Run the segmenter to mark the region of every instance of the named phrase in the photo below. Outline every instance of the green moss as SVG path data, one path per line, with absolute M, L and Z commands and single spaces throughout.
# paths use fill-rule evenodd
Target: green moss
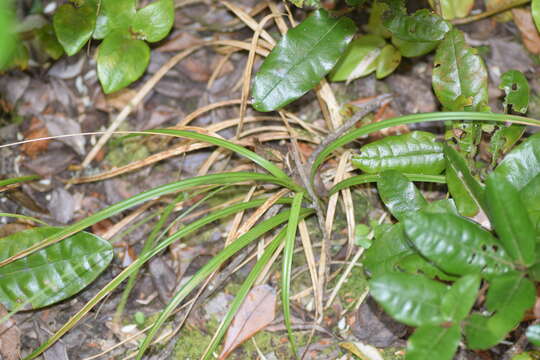
M 196 327 L 189 326 L 185 326 L 179 334 L 178 333 L 179 339 L 175 347 L 174 355 L 174 359 L 183 360 L 196 360 L 200 359 L 211 340 L 213 335 L 219 324 L 216 320 L 212 319 L 205 323 L 206 329 L 202 330 Z

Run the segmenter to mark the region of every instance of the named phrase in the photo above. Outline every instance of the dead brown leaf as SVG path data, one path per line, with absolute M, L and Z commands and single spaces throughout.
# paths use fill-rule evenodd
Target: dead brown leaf
M 242 305 L 241 305 L 228 330 L 223 349 L 219 357 L 220 360 L 224 360 L 234 349 L 253 336 L 272 322 L 275 317 L 276 292 L 270 285 L 261 285 L 254 288 L 250 291 Z
M 36 117 L 33 117 L 30 124 L 29 128 L 23 133 L 25 140 L 28 140 L 46 137 L 50 135 L 49 134 L 47 128 L 42 120 Z M 26 143 L 21 146 L 21 150 L 27 155 L 31 158 L 34 158 L 42 152 L 46 151 L 48 147 L 50 140 L 39 141 Z
M 0 358 L 7 360 L 16 360 L 20 358 L 20 354 L 21 342 L 20 343 L 21 332 L 12 318 L 8 318 L 4 323 L 0 323 Z M 8 315 L 8 311 L 4 306 L 0 304 L 0 319 L 2 319 Z
M 521 35 L 523 43 L 530 52 L 534 54 L 540 54 L 540 35 L 537 30 L 532 17 L 530 10 L 520 8 L 512 9 L 512 11 L 514 17 L 515 25 L 519 28 Z

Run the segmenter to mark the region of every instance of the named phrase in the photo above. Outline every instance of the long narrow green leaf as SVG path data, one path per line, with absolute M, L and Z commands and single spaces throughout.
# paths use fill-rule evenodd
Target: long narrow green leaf
M 540 127 L 540 120 L 520 116 L 503 114 L 474 112 L 439 112 L 437 113 L 427 113 L 406 115 L 367 125 L 352 131 L 332 142 L 319 154 L 312 165 L 311 172 L 311 180 L 313 181 L 316 171 L 328 156 L 335 150 L 359 138 L 384 129 L 399 125 L 425 122 L 448 121 L 460 121 L 471 120 L 486 121 L 507 122 L 535 126 Z
M 354 176 L 346 179 L 333 186 L 330 190 L 329 195 L 331 195 L 343 189 L 353 186 L 367 183 L 371 183 L 379 181 L 380 175 L 378 174 L 361 174 L 363 175 Z M 447 182 L 446 181 L 444 176 L 436 175 L 412 174 L 402 173 L 405 177 L 412 181 L 423 182 L 439 183 L 443 184 Z
M 137 360 L 141 360 L 145 352 L 150 345 L 153 338 L 169 316 L 185 297 L 195 288 L 208 276 L 226 261 L 235 254 L 260 236 L 288 220 L 291 211 L 287 210 L 259 224 L 246 233 L 241 236 L 215 256 L 192 277 L 175 295 L 157 319 L 141 345 L 137 356 Z M 302 209 L 300 213 L 300 217 L 304 217 L 314 212 L 312 209 Z
M 282 272 L 282 301 L 284 320 L 287 330 L 292 352 L 297 356 L 296 345 L 295 339 L 292 332 L 290 310 L 290 285 L 292 273 L 292 263 L 297 230 L 302 201 L 303 197 L 303 193 L 297 193 L 293 199 L 289 220 L 287 226 L 287 231 L 284 250 Z
M 26 176 L 14 178 L 4 179 L 6 180 L 0 180 L 0 187 L 2 187 L 18 183 L 31 181 L 35 180 L 40 179 L 40 176 L 36 175 L 29 175 L 31 176 Z
M 224 335 L 238 310 L 244 301 L 254 283 L 257 279 L 285 237 L 287 228 L 283 228 L 280 232 L 268 245 L 260 259 L 258 259 L 252 270 L 242 284 L 230 306 L 230 307 L 227 313 L 224 317 L 215 333 L 215 334 L 204 355 L 203 360 L 210 359 Z
M 28 255 L 36 251 L 59 241 L 100 221 L 127 209 L 142 203 L 148 200 L 174 192 L 183 190 L 202 185 L 231 184 L 247 181 L 262 181 L 279 184 L 285 186 L 286 182 L 273 176 L 263 174 L 242 172 L 233 172 L 207 175 L 188 179 L 163 185 L 139 194 L 108 207 L 70 226 L 66 227 L 61 231 L 56 234 L 45 239 L 41 242 L 14 256 L 0 262 L 0 267 L 10 262 Z
M 55 334 L 25 359 L 26 360 L 34 359 L 53 344 L 75 325 L 86 314 L 100 301 L 121 284 L 122 282 L 154 256 L 174 242 L 217 220 L 247 209 L 259 207 L 265 202 L 265 199 L 259 199 L 248 202 L 236 204 L 221 210 L 215 212 L 182 228 L 177 232 L 159 243 L 154 249 L 140 257 L 127 268 L 125 269 L 105 286 L 74 315 L 70 319 L 67 323 L 62 326 Z M 277 203 L 288 203 L 287 199 L 280 199 Z
M 150 130 L 145 132 L 149 133 L 162 134 L 188 138 L 210 143 L 215 145 L 232 151 L 252 161 L 262 167 L 277 178 L 284 180 L 287 185 L 284 186 L 299 190 L 298 186 L 295 187 L 293 182 L 290 177 L 285 174 L 285 172 L 271 162 L 259 155 L 241 146 L 226 140 L 211 136 L 183 130 L 165 129 L 159 129 L 155 130 Z

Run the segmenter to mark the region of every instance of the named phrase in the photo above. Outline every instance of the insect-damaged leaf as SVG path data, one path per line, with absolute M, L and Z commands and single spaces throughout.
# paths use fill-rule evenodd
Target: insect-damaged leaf
M 276 110 L 297 99 L 316 86 L 325 75 L 334 67 L 348 45 L 356 31 L 356 26 L 352 20 L 345 17 L 333 18 L 324 10 L 320 9 L 316 11 L 299 25 L 289 31 L 277 44 L 265 60 L 255 77 L 252 90 L 253 106 L 256 110 L 264 112 Z
M 478 111 L 482 111 L 486 110 L 488 101 L 487 72 L 483 60 L 476 54 L 474 49 L 470 48 L 466 43 L 462 32 L 455 28 L 448 33 L 437 49 L 435 57 L 432 81 L 433 88 L 437 97 L 445 109 L 452 111 L 461 111 L 465 110 Z
M 527 111 L 529 100 L 529 85 L 525 76 L 519 70 L 510 70 L 501 75 L 501 81 L 499 88 L 504 90 L 506 95 L 503 105 L 506 111 L 508 111 L 508 105 L 511 105 L 513 110 L 520 113 L 525 114 Z
M 113 251 L 110 243 L 90 233 L 81 232 L 23 258 L 13 262 L 0 268 L 0 302 L 10 310 L 22 305 L 26 309 L 35 309 L 49 305 L 67 298 L 77 293 L 93 281 L 108 265 L 112 259 Z M 58 232 L 62 228 L 50 227 L 43 227 L 22 231 L 0 239 L 0 260 L 4 260 Z

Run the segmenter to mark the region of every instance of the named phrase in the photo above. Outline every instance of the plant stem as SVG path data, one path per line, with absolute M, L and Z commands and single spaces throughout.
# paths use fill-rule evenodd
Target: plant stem
M 507 3 L 500 7 L 483 12 L 478 14 L 463 18 L 459 19 L 455 19 L 451 21 L 454 24 L 465 24 L 483 19 L 497 14 L 515 7 L 523 5 L 528 3 L 532 0 L 514 0 L 514 1 Z

